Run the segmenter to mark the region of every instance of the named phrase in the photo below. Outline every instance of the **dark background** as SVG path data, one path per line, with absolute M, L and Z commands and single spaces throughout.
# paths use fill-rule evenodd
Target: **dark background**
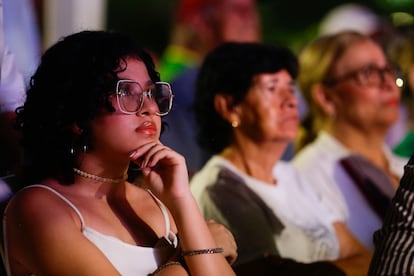
M 318 24 L 327 12 L 341 4 L 348 3 L 350 1 L 332 0 L 258 0 L 259 12 L 261 16 L 263 41 L 270 43 L 281 43 L 286 45 L 297 51 L 308 41 L 312 39 L 317 33 Z M 143 46 L 153 50 L 156 54 L 160 55 L 167 44 L 169 39 L 169 33 L 172 22 L 172 12 L 177 0 L 108 0 L 107 15 L 107 28 L 132 34 Z M 355 1 L 351 2 L 362 4 L 386 19 L 390 19 L 391 12 L 405 12 L 414 14 L 414 0 L 367 0 L 365 1 Z

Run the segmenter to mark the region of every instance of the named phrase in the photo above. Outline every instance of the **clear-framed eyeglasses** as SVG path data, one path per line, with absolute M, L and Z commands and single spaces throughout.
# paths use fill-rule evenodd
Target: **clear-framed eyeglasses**
M 387 76 L 395 80 L 395 82 L 398 87 L 402 87 L 403 83 L 398 70 L 393 66 L 389 64 L 383 67 L 379 67 L 376 65 L 370 64 L 349 72 L 340 77 L 335 78 L 331 78 L 324 81 L 324 85 L 333 86 L 341 82 L 346 81 L 351 79 L 355 81 L 360 85 L 365 86 L 378 86 L 383 85 L 385 81 Z
M 171 109 L 173 96 L 171 87 L 169 83 L 165 82 L 156 82 L 148 89 L 144 91 L 139 83 L 131 80 L 118 80 L 116 86 L 116 93 L 117 103 L 120 110 L 122 113 L 134 115 L 141 110 L 144 104 L 145 97 L 155 102 L 158 108 L 156 114 L 160 116 L 167 115 Z

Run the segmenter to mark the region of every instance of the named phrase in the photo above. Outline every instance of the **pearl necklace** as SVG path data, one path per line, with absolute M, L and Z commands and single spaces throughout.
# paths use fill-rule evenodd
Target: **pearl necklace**
M 108 178 L 102 177 L 85 172 L 76 168 L 73 168 L 73 171 L 77 174 L 85 178 L 91 179 L 98 182 L 108 183 L 117 184 L 123 182 L 127 179 L 128 175 L 124 175 L 123 177 L 117 178 Z

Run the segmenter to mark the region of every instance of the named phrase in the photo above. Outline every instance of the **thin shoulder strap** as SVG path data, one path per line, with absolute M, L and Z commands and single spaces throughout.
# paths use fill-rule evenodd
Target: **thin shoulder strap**
M 34 184 L 36 185 L 31 185 L 23 188 L 22 190 L 24 190 L 30 188 L 42 188 L 47 190 L 53 193 L 69 205 L 75 212 L 78 215 L 81 222 L 81 227 L 82 231 L 83 231 L 85 223 L 83 218 L 80 212 L 72 202 L 71 202 L 61 194 L 54 189 L 48 186 L 39 184 Z M 11 270 L 9 260 L 7 245 L 6 221 L 7 217 L 6 214 L 7 208 L 7 206 L 4 211 L 2 225 L 3 223 L 3 247 L 1 251 L 5 268 L 6 270 L 7 275 L 11 275 Z
M 22 189 L 23 190 L 30 188 L 42 188 L 47 190 L 51 192 L 57 196 L 70 206 L 75 212 L 78 216 L 81 222 L 81 228 L 83 231 L 85 224 L 85 223 L 82 215 L 75 205 L 69 200 L 60 193 L 54 189 L 48 186 L 39 184 L 37 184 L 33 185 L 27 186 Z
M 147 191 L 152 197 L 155 201 L 159 207 L 164 217 L 166 233 L 164 236 L 164 237 L 169 243 L 175 247 L 177 247 L 178 243 L 178 241 L 177 237 L 175 233 L 171 231 L 170 224 L 170 220 L 169 215 L 165 206 L 148 188 Z

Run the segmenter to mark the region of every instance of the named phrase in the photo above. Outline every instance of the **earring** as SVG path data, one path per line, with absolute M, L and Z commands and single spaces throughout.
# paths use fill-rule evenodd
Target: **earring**
M 82 152 L 86 152 L 90 149 L 88 141 L 89 139 L 88 135 L 88 131 L 85 129 L 80 129 L 79 145 L 82 149 Z
M 74 156 L 73 155 L 75 154 L 75 150 L 73 144 L 70 149 L 70 155 Z
M 237 128 L 239 126 L 239 122 L 235 120 L 231 122 L 231 126 L 234 128 Z
M 88 150 L 88 145 L 85 143 L 82 148 L 83 152 L 87 152 Z

